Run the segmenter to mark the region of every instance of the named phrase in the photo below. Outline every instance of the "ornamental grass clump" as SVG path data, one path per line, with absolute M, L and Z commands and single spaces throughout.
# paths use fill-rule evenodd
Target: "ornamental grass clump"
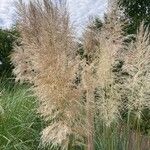
M 23 50 L 21 53 L 24 57 L 21 62 L 16 59 L 18 55 L 18 51 L 17 47 L 15 47 L 12 59 L 14 63 L 15 67 L 14 73 L 16 74 L 18 78 L 23 78 L 19 76 L 22 72 L 22 66 L 27 61 L 26 65 L 30 64 L 35 73 L 30 80 L 33 84 L 33 89 L 35 93 L 39 100 L 39 106 L 38 111 L 47 123 L 47 126 L 43 129 L 41 138 L 44 145 L 50 144 L 53 146 L 61 146 L 61 149 L 68 149 L 76 144 L 73 140 L 80 140 L 81 143 L 84 136 L 84 129 L 82 129 L 83 123 L 80 111 L 83 109 L 80 103 L 81 99 L 81 94 L 82 90 L 79 84 L 78 87 L 75 83 L 76 74 L 78 70 L 78 60 L 75 55 L 76 44 L 72 28 L 66 6 L 65 2 L 60 1 L 60 2 L 55 3 L 50 0 L 43 0 L 42 2 L 36 1 L 32 2 L 30 1 L 27 5 L 21 2 L 18 5 L 19 18 L 18 23 L 18 29 L 21 33 L 21 37 Z M 29 54 L 30 57 L 26 59 Z
M 45 121 L 45 127 L 41 133 L 41 140 L 43 145 L 49 145 L 55 148 L 71 150 L 73 148 L 78 149 L 83 147 L 89 150 L 95 150 L 95 141 L 97 134 L 97 129 L 100 128 L 102 137 L 105 137 L 108 143 L 108 150 L 114 144 L 110 142 L 110 137 L 115 135 L 111 130 L 114 124 L 121 122 L 121 114 L 127 110 L 136 112 L 140 119 L 142 110 L 150 107 L 149 98 L 149 87 L 150 83 L 149 66 L 149 33 L 147 28 L 142 24 L 133 42 L 125 43 L 123 28 L 125 24 L 123 12 L 119 10 L 117 0 L 110 3 L 108 11 L 103 21 L 100 25 L 97 31 L 91 23 L 85 30 L 81 43 L 84 53 L 81 60 L 77 55 L 77 41 L 74 36 L 73 26 L 71 24 L 65 1 L 56 2 L 49 0 L 38 1 L 40 0 L 30 1 L 27 5 L 20 0 L 17 5 L 18 15 L 18 19 L 17 28 L 21 36 L 19 40 L 20 45 L 14 45 L 14 51 L 11 56 L 12 62 L 15 67 L 13 71 L 16 76 L 16 81 L 27 82 L 32 83 L 32 89 L 37 97 L 39 103 L 38 112 Z M 128 75 L 125 80 L 119 73 L 117 67 L 122 60 L 121 71 L 126 71 Z M 117 140 L 120 139 L 120 135 L 124 131 L 118 131 L 118 126 L 116 126 Z M 119 128 L 124 128 L 120 124 Z M 124 103 L 123 98 L 127 101 Z M 125 65 L 122 64 L 124 60 Z

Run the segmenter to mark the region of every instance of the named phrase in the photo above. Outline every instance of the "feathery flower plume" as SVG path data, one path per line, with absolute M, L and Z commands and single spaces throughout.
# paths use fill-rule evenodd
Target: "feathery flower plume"
M 99 110 L 100 118 L 105 122 L 106 126 L 110 126 L 112 122 L 117 120 L 120 116 L 119 112 L 119 108 L 121 104 L 121 95 L 119 91 L 118 85 L 115 83 L 115 77 L 113 71 L 113 67 L 120 54 L 120 51 L 122 47 L 123 39 L 123 30 L 122 32 L 123 22 L 122 23 L 121 20 L 119 13 L 119 9 L 116 2 L 113 3 L 108 11 L 105 21 L 101 29 L 101 30 L 97 36 L 97 41 L 99 42 L 98 53 L 97 65 L 96 67 L 97 81 L 99 88 L 98 93 L 99 91 L 99 101 L 97 101 L 97 105 Z
M 150 35 L 148 30 L 149 29 L 144 26 L 144 23 L 142 23 L 138 31 L 134 41 L 130 44 L 128 49 L 128 53 L 125 60 L 126 60 L 125 63 L 126 61 L 124 68 L 126 70 L 128 70 L 130 76 L 129 77 L 125 85 L 125 86 L 128 91 L 128 109 L 134 111 L 139 119 L 141 116 L 142 110 L 145 108 L 149 108 L 150 106 L 149 96 L 150 92 L 150 72 L 149 74 L 150 66 Z
M 78 70 L 78 59 L 75 58 L 76 43 L 73 34 L 72 25 L 71 27 L 69 16 L 67 11 L 65 2 L 61 1 L 55 3 L 50 0 L 43 0 L 42 2 L 37 0 L 26 5 L 21 1 L 18 5 L 18 9 L 20 17 L 18 23 L 18 29 L 21 34 L 23 51 L 21 52 L 16 46 L 12 59 L 16 67 L 14 71 L 18 78 L 22 78 L 22 70 L 24 70 L 24 61 L 27 61 L 28 68 L 30 68 L 30 63 L 32 70 L 33 68 L 36 72 L 30 80 L 34 83 L 34 88 L 35 93 L 39 100 L 39 107 L 38 111 L 47 123 L 47 127 L 43 130 L 42 135 L 42 140 L 45 146 L 47 144 L 59 145 L 63 149 L 67 149 L 68 146 L 70 146 L 70 136 L 74 139 L 81 137 L 80 141 L 85 134 L 82 128 L 82 121 L 80 112 L 82 108 L 80 105 L 81 95 L 81 87 L 74 84 L 74 80 L 76 77 L 76 73 Z M 20 63 L 21 56 L 24 57 Z
M 101 120 L 108 126 L 115 120 L 119 117 L 119 110 L 121 99 L 117 85 L 115 85 L 114 76 L 112 70 L 116 59 L 119 55 L 119 50 L 121 49 L 123 40 L 122 29 L 123 24 L 119 15 L 118 8 L 115 2 L 109 11 L 102 26 L 100 30 L 95 30 L 89 25 L 86 30 L 84 34 L 83 42 L 83 46 L 85 51 L 86 61 L 84 69 L 83 67 L 82 79 L 82 83 L 84 88 L 86 92 L 86 115 L 87 119 L 86 123 L 87 129 L 87 142 L 88 150 L 94 150 L 94 130 L 95 132 L 94 125 L 94 119 L 99 116 L 95 116 L 98 111 L 100 115 Z M 95 99 L 95 95 L 96 89 L 100 89 L 97 92 L 99 96 L 98 100 Z

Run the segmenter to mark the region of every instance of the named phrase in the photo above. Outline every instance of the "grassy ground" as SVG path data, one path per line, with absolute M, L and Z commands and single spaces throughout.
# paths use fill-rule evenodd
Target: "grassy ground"
M 27 87 L 24 85 L 15 85 L 7 84 L 7 82 L 1 82 L 0 87 L 1 94 L 0 99 L 0 150 L 34 150 L 41 149 L 39 145 L 41 126 L 42 128 L 42 123 L 38 116 L 36 112 L 37 102 L 36 104 L 36 99 L 32 96 L 30 96 L 31 92 L 27 91 Z

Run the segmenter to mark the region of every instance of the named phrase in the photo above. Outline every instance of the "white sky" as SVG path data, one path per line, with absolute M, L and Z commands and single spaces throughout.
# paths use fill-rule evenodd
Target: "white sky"
M 90 17 L 95 16 L 99 15 L 98 16 L 102 17 L 104 13 L 105 9 L 106 11 L 107 0 L 68 0 L 69 12 L 70 10 L 71 18 L 72 22 L 74 23 L 78 31 L 81 31 L 84 25 L 88 22 L 89 18 Z M 16 0 L 0 0 L 0 27 L 4 28 L 8 28 L 11 26 L 15 19 L 14 2 Z

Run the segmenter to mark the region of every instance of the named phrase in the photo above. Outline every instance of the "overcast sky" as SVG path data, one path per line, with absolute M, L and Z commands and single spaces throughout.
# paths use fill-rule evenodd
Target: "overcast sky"
M 71 16 L 72 23 L 73 21 L 75 25 L 79 30 L 82 30 L 83 26 L 88 22 L 88 18 L 94 16 L 98 16 L 102 17 L 105 11 L 106 11 L 107 1 L 108 0 L 68 0 L 68 4 Z M 9 28 L 15 20 L 17 18 L 15 17 L 14 2 L 16 0 L 0 0 L 0 27 L 7 28 Z

